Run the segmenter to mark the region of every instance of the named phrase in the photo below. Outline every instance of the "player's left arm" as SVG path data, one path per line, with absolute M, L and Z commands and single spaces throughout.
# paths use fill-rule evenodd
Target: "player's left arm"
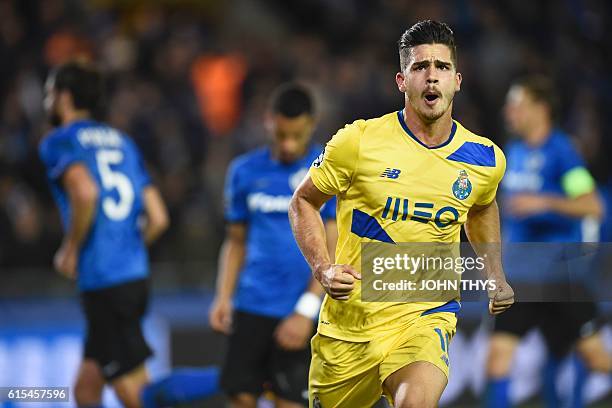
M 526 216 L 546 212 L 554 212 L 566 216 L 577 218 L 592 217 L 598 219 L 603 218 L 603 205 L 596 188 L 596 182 L 588 170 L 584 161 L 575 147 L 570 140 L 559 139 L 554 152 L 550 158 L 556 165 L 559 183 L 564 195 L 540 194 L 518 194 L 509 201 L 509 211 L 518 216 Z
M 146 217 L 146 224 L 143 230 L 143 238 L 146 244 L 149 245 L 159 238 L 164 231 L 169 227 L 170 221 L 167 209 L 160 192 L 157 188 L 152 185 L 149 185 L 143 189 L 143 198 Z
M 475 205 L 469 210 L 465 226 L 465 232 L 476 253 L 484 259 L 484 263 L 487 273 L 487 279 L 495 281 L 495 290 L 489 292 L 490 301 L 489 306 L 490 313 L 496 315 L 508 309 L 514 302 L 514 293 L 507 281 L 502 267 L 501 254 L 501 246 L 499 208 L 495 199 L 491 203 L 484 205 Z
M 70 204 L 71 212 L 67 230 L 61 245 L 54 258 L 54 266 L 59 273 L 69 278 L 74 279 L 77 275 L 77 268 L 80 249 L 89 232 L 95 216 L 99 194 L 97 185 L 86 167 L 83 163 L 77 162 L 67 168 L 62 176 L 62 180 L 63 186 L 67 193 Z
M 468 212 L 465 227 L 466 235 L 479 257 L 483 258 L 487 274 L 487 279 L 494 281 L 495 289 L 489 291 L 489 310 L 491 314 L 498 314 L 509 308 L 514 302 L 514 293 L 507 281 L 502 267 L 500 223 L 499 209 L 496 199 L 497 190 L 506 169 L 506 162 L 504 153 L 495 145 L 494 150 L 496 166 L 492 170 L 491 179 Z
M 580 166 L 569 170 L 564 173 L 561 178 L 561 185 L 565 194 L 564 196 L 540 194 L 521 194 L 514 197 L 509 203 L 509 211 L 518 216 L 525 216 L 538 213 L 551 211 L 563 215 L 576 218 L 592 217 L 598 219 L 603 218 L 603 205 L 600 197 L 597 191 L 594 179 L 585 167 Z

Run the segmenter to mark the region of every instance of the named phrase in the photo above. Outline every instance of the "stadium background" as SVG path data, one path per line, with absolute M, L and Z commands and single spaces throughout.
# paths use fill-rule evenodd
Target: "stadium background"
M 80 354 L 80 335 L 84 327 L 73 285 L 56 275 L 49 266 L 62 234 L 35 147 L 48 129 L 42 108 L 42 84 L 50 67 L 72 58 L 92 59 L 108 74 L 106 119 L 132 136 L 140 147 L 171 211 L 172 228 L 151 250 L 154 296 L 146 330 L 158 354 L 150 366 L 155 377 L 173 366 L 218 363 L 223 341 L 207 328 L 207 312 L 215 279 L 217 252 L 223 236 L 222 187 L 226 167 L 232 157 L 266 141 L 261 119 L 269 92 L 280 82 L 297 78 L 313 86 L 321 119 L 314 138 L 324 143 L 339 127 L 358 118 L 369 118 L 397 109 L 403 102 L 393 80 L 398 64 L 396 42 L 400 34 L 417 19 L 432 18 L 448 22 L 454 29 L 458 45 L 459 67 L 464 76 L 463 88 L 456 98 L 454 117 L 470 129 L 503 145 L 508 138 L 500 112 L 508 85 L 515 76 L 530 72 L 548 72 L 557 80 L 562 101 L 560 124 L 574 136 L 610 208 L 612 142 L 604 119 L 612 116 L 612 34 L 607 28 L 612 21 L 611 5 L 604 0 L 514 1 L 322 1 L 226 1 L 0 0 L 0 385 L 70 385 Z M 483 367 L 487 323 L 481 304 L 468 304 L 462 314 L 460 332 L 451 347 L 452 380 L 442 400 L 447 404 L 469 406 L 485 385 Z M 537 365 L 543 361 L 542 345 L 535 333 L 522 344 L 512 392 L 517 399 L 527 398 L 538 388 Z M 610 393 L 610 379 L 595 375 L 590 379 L 588 393 L 593 400 Z M 602 227 L 602 238 L 609 241 L 612 236 L 610 221 Z M 561 381 L 572 380 L 569 366 Z M 604 332 L 612 347 L 612 329 Z

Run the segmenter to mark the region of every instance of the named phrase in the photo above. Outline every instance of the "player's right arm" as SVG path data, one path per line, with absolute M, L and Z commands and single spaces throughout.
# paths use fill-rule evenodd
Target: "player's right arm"
M 72 279 L 76 278 L 80 249 L 87 236 L 94 221 L 99 195 L 99 189 L 93 177 L 86 166 L 82 151 L 70 135 L 64 132 L 54 132 L 43 140 L 39 148 L 40 157 L 45 166 L 48 177 L 60 185 L 65 192 L 69 203 L 69 217 L 66 221 L 66 231 L 60 247 L 54 256 L 54 267 L 61 274 Z
M 604 207 L 597 191 L 596 183 L 576 149 L 569 140 L 561 139 L 557 142 L 557 148 L 554 156 L 559 174 L 559 182 L 565 195 L 541 194 L 530 194 L 526 193 L 516 194 L 510 199 L 507 205 L 507 210 L 518 218 L 538 214 L 544 212 L 554 212 L 564 216 L 577 218 L 592 217 L 600 221 L 604 214 Z
M 336 300 L 347 300 L 354 287 L 355 279 L 361 279 L 361 275 L 349 265 L 343 265 L 333 264 L 330 258 L 324 225 L 319 211 L 322 205 L 333 197 L 321 192 L 313 183 L 311 177 L 307 177 L 306 179 L 295 192 L 289 208 L 289 218 L 296 241 L 313 272 L 314 277 L 322 286 L 327 294 Z
M 313 163 L 309 175 L 295 191 L 289 207 L 289 218 L 296 241 L 313 272 L 314 277 L 322 286 L 327 294 L 331 297 L 338 300 L 347 300 L 354 287 L 355 279 L 361 279 L 361 275 L 350 265 L 334 264 L 330 258 L 324 224 L 320 212 L 321 206 L 335 195 L 341 195 L 347 191 L 352 181 L 356 168 L 360 139 L 362 132 L 359 121 L 340 130 L 328 143 L 323 154 Z
M 245 245 L 247 231 L 245 224 L 237 223 L 230 223 L 227 227 L 226 236 L 220 250 L 218 275 L 216 289 L 215 298 L 212 305 L 209 318 L 211 327 L 217 331 L 228 334 L 231 328 L 233 308 L 232 305 L 232 299 L 236 285 L 246 254 Z
M 209 315 L 209 321 L 212 328 L 217 331 L 228 334 L 231 329 L 233 309 L 232 300 L 234 292 L 246 255 L 246 240 L 248 232 L 249 211 L 247 203 L 250 170 L 240 158 L 231 163 L 226 176 L 224 193 L 225 209 L 225 217 L 227 224 L 225 238 L 220 250 L 217 280 L 215 297 L 212 304 Z
M 76 278 L 79 252 L 82 244 L 87 236 L 94 219 L 96 211 L 99 192 L 97 185 L 85 165 L 80 161 L 69 166 L 62 175 L 62 183 L 69 199 L 71 211 L 67 229 L 60 248 L 57 252 L 54 258 L 54 266 L 59 273 L 67 277 L 72 279 Z
M 490 313 L 494 315 L 501 313 L 509 308 L 514 302 L 514 291 L 508 283 L 502 265 L 500 223 L 499 210 L 496 200 L 497 189 L 506 170 L 506 160 L 502 150 L 495 146 L 496 166 L 493 170 L 492 177 L 487 188 L 483 190 L 468 213 L 465 225 L 465 231 L 469 241 L 478 255 L 484 258 L 485 269 L 487 274 L 487 278 L 495 283 L 495 289 L 489 292 L 490 301 L 489 306 Z

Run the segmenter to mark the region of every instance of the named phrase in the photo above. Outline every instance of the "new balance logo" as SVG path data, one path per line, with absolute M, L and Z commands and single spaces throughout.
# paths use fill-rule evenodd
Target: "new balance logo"
M 380 177 L 392 179 L 397 179 L 402 171 L 399 169 L 386 168 L 383 172 Z

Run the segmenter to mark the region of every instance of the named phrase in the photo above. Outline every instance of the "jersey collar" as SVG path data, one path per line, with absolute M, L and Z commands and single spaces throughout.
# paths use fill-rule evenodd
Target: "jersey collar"
M 399 110 L 397 113 L 398 120 L 401 126 L 406 133 L 414 140 L 422 146 L 430 150 L 434 149 L 438 149 L 448 145 L 452 141 L 454 136 L 456 132 L 457 126 L 456 122 L 453 119 L 450 135 L 446 141 L 436 146 L 428 146 L 416 137 L 408 127 L 404 119 L 403 110 Z

